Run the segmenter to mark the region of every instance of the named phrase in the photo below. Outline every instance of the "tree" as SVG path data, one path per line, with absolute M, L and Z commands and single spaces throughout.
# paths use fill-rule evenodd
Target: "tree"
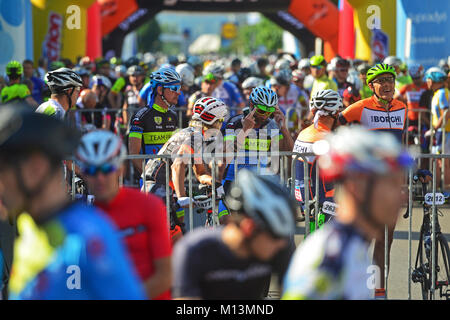
M 138 52 L 158 52 L 161 48 L 161 43 L 159 39 L 161 32 L 161 28 L 159 24 L 155 18 L 153 18 L 141 26 L 137 30 L 137 36 Z
M 259 47 L 263 46 L 270 52 L 275 52 L 282 47 L 282 37 L 283 29 L 265 17 L 261 17 L 261 20 L 257 23 L 253 25 L 246 25 L 239 27 L 238 35 L 231 45 L 232 50 L 236 52 L 248 55 L 256 51 Z

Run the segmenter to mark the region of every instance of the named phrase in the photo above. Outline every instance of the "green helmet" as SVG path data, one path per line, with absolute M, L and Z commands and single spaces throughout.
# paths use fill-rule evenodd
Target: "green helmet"
M 366 78 L 366 83 L 368 84 L 374 80 L 377 76 L 386 73 L 391 73 L 394 77 L 395 78 L 397 76 L 395 70 L 392 66 L 383 63 L 379 63 L 374 66 L 367 71 Z
M 15 75 L 22 75 L 23 71 L 23 67 L 21 63 L 15 60 L 13 60 L 9 62 L 6 67 L 6 73 L 8 76 Z
M 318 66 L 324 64 L 325 59 L 324 58 L 322 55 L 316 55 L 310 58 L 310 65 L 313 66 Z

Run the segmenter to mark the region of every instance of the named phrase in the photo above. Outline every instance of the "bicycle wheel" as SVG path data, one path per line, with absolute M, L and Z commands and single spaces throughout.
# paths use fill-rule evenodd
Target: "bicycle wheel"
M 428 261 L 426 253 L 426 250 L 424 242 L 424 236 L 425 234 L 423 226 L 420 234 L 419 243 L 416 261 L 414 273 L 416 278 L 415 282 L 420 282 L 421 286 L 422 300 L 429 300 L 430 296 L 430 281 L 429 277 L 430 273 L 429 274 L 430 269 L 428 265 Z
M 445 237 L 440 233 L 436 237 L 437 242 L 436 267 L 436 288 L 435 297 L 437 296 L 437 292 L 439 292 L 439 298 L 443 298 L 450 299 L 450 292 L 448 292 L 448 286 L 450 279 L 450 268 L 449 270 L 450 262 L 450 251 L 448 243 Z

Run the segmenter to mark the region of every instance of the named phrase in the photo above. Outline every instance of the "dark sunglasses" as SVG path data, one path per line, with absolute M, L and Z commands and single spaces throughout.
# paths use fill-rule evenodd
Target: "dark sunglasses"
M 116 167 L 110 164 L 107 163 L 100 166 L 89 166 L 83 169 L 83 173 L 86 175 L 91 176 L 95 176 L 100 172 L 105 175 L 109 174 L 116 171 L 117 169 Z

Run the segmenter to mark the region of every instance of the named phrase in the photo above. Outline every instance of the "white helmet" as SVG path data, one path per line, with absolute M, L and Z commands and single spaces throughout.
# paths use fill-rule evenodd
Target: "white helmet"
M 90 85 L 91 87 L 95 85 L 98 86 L 102 85 L 109 89 L 111 88 L 111 81 L 106 77 L 102 75 L 95 75 L 92 79 Z
M 205 76 L 209 74 L 210 73 L 214 75 L 215 77 L 219 78 L 223 78 L 223 77 L 225 70 L 224 66 L 222 64 L 216 63 L 210 63 L 203 71 L 203 75 Z
M 53 71 L 49 71 L 45 76 L 45 81 L 48 86 L 53 93 L 60 93 L 67 89 L 75 87 L 82 87 L 82 80 L 78 74 L 74 71 L 68 68 L 60 68 Z
M 324 90 L 319 90 L 312 96 L 310 104 L 310 111 L 315 110 L 324 112 L 324 113 L 333 115 L 340 111 L 343 107 L 343 103 L 339 93 L 331 89 Z
M 280 70 L 285 69 L 290 70 L 290 61 L 287 59 L 283 58 L 278 60 L 277 60 L 274 67 L 276 70 Z
M 384 64 L 387 64 L 391 66 L 400 66 L 402 63 L 401 59 L 395 56 L 387 56 L 383 61 Z
M 298 69 L 309 68 L 310 66 L 310 59 L 306 58 L 304 58 L 300 60 L 298 64 Z
M 224 120 L 228 113 L 228 108 L 225 103 L 221 100 L 216 98 L 210 97 L 205 97 L 198 99 L 195 103 L 193 107 L 193 111 L 194 113 L 192 117 L 193 120 L 199 120 L 207 125 L 211 125 L 217 120 Z
M 99 167 L 105 165 L 110 165 L 116 169 L 120 166 L 126 155 L 126 149 L 119 137 L 111 132 L 106 130 L 95 130 L 88 133 L 83 136 L 75 154 L 77 164 L 85 171 L 92 167 Z
M 183 84 L 189 87 L 193 86 L 195 77 L 193 67 L 186 63 L 182 64 L 181 64 L 176 67 L 176 70 L 180 76 Z
M 267 87 L 263 86 L 259 86 L 259 87 L 254 88 L 250 95 L 249 100 L 255 105 L 261 105 L 269 107 L 276 107 L 278 104 L 278 97 L 275 91 Z
M 236 211 L 253 219 L 259 228 L 277 237 L 287 238 L 293 235 L 295 231 L 295 216 L 296 210 L 295 203 L 292 199 L 288 190 L 280 184 L 274 181 L 272 176 L 259 176 L 247 169 L 241 169 L 238 173 L 227 196 L 227 203 L 230 210 Z
M 261 78 L 255 77 L 248 77 L 242 84 L 242 89 L 248 89 L 257 87 L 263 85 L 263 81 Z

